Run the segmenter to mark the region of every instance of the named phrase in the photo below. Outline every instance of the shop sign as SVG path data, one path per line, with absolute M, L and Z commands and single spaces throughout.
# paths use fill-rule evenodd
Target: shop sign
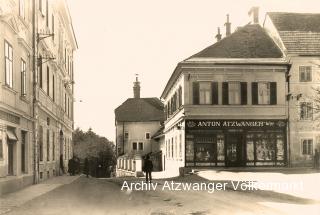
M 216 128 L 283 128 L 287 125 L 285 120 L 186 120 L 186 125 L 187 129 L 197 129 Z

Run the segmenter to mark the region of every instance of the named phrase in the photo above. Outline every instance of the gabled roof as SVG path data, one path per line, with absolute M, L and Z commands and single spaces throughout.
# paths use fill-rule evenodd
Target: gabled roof
M 241 28 L 229 36 L 214 44 L 194 55 L 189 58 L 251 58 L 282 58 L 283 55 L 281 51 L 271 38 L 268 35 L 264 29 L 259 25 L 255 24 L 253 25 L 247 25 Z
M 271 19 L 278 31 L 297 31 L 316 32 L 320 32 L 320 14 L 306 13 L 298 13 L 278 12 L 268 12 L 267 14 Z
M 133 122 L 139 122 L 156 121 L 160 121 L 160 122 L 164 121 L 164 108 L 162 102 L 157 98 L 130 98 L 125 101 L 125 102 L 115 109 L 115 117 L 116 121 Z
M 302 13 L 294 13 L 272 12 L 267 13 L 278 32 L 281 39 L 286 49 L 288 54 L 307 55 L 320 55 L 320 14 Z

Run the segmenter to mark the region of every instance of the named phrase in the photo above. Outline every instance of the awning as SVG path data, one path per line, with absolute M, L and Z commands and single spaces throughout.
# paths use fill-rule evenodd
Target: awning
M 7 130 L 6 132 L 8 140 L 15 141 L 19 140 L 18 139 L 15 133 L 13 133 L 15 132 L 11 130 Z

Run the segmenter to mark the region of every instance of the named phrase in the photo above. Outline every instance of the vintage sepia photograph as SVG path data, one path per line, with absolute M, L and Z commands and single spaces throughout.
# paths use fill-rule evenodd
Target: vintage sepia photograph
M 0 215 L 252 215 L 320 215 L 320 2 L 316 0 L 86 0 L 0 0 Z

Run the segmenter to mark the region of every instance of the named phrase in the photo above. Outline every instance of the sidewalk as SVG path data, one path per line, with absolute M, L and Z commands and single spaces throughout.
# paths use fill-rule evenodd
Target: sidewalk
M 63 176 L 59 176 L 49 179 L 38 184 L 29 186 L 19 191 L 7 194 L 0 197 L 0 215 L 8 212 L 15 208 L 20 206 L 29 201 L 35 198 L 53 190 L 63 185 L 72 183 L 74 181 L 80 177 L 79 175 L 75 176 L 69 176 L 65 175 Z
M 320 201 L 320 188 L 319 184 L 320 178 L 320 172 L 312 169 L 304 168 L 298 168 L 294 169 L 285 169 L 279 170 L 275 172 L 266 170 L 258 172 L 254 172 L 249 170 L 225 170 L 198 170 L 197 175 L 205 179 L 212 181 L 233 181 L 235 185 L 238 182 L 245 182 L 249 181 L 257 183 L 254 185 L 258 186 L 259 190 L 264 190 L 273 191 L 278 193 L 285 194 L 297 197 L 316 200 Z M 228 184 L 232 187 L 233 189 L 232 184 Z

